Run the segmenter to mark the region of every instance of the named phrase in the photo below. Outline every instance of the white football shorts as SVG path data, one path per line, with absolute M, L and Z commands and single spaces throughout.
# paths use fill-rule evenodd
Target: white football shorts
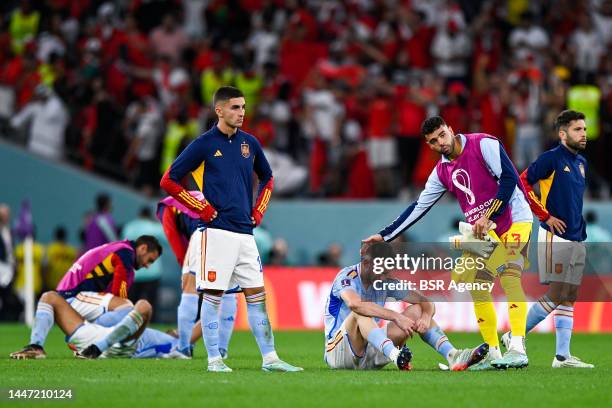
M 206 289 L 219 290 L 226 290 L 238 286 L 242 288 L 264 287 L 263 271 L 259 255 L 253 235 L 237 233 L 219 229 L 207 228 L 193 232 L 191 237 L 182 272 L 196 274 L 196 290 L 201 291 Z
M 336 369 L 368 370 L 375 369 L 381 369 L 392 361 L 379 350 L 367 342 L 364 356 L 358 356 L 353 350 L 344 323 L 341 326 L 326 344 L 324 359 L 329 368 Z
M 98 317 L 107 312 L 110 303 L 114 295 L 111 293 L 90 292 L 86 291 L 84 292 L 80 292 L 74 297 L 68 298 L 67 301 L 75 311 L 81 315 L 85 321 L 94 322 Z
M 538 233 L 538 266 L 540 282 L 546 284 L 553 282 L 557 282 L 566 283 L 574 285 L 580 285 L 584 271 L 586 256 L 586 245 L 582 242 L 570 241 L 553 234 L 540 226 Z

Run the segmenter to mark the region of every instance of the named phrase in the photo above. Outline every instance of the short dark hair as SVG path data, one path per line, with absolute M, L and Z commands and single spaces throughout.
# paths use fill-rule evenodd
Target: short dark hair
M 586 214 L 585 216 L 585 220 L 587 224 L 593 224 L 597 222 L 597 215 L 594 210 L 589 210 Z
M 243 93 L 240 89 L 230 86 L 224 86 L 219 88 L 218 88 L 214 94 L 213 99 L 213 106 L 216 106 L 217 103 L 222 102 L 228 101 L 230 99 L 235 98 L 244 97 Z
M 55 239 L 58 241 L 62 242 L 66 241 L 67 234 L 66 230 L 64 226 L 57 226 L 54 232 Z
M 135 243 L 135 248 L 143 244 L 147 245 L 147 252 L 151 252 L 156 251 L 158 252 L 159 256 L 161 256 L 163 251 L 161 246 L 158 240 L 154 237 L 150 235 L 143 235 L 138 237 Z
M 140 209 L 139 216 L 142 218 L 151 218 L 152 214 L 150 207 L 146 206 L 144 206 Z
M 111 202 L 111 199 L 109 195 L 105 193 L 101 193 L 96 196 L 96 207 L 98 212 L 100 212 L 106 209 L 110 206 Z
M 566 130 L 570 123 L 575 120 L 585 120 L 585 115 L 581 112 L 576 111 L 572 110 L 563 110 L 557 117 L 555 121 L 555 131 L 558 132 L 562 129 Z
M 425 136 L 432 133 L 439 128 L 446 125 L 446 124 L 443 118 L 439 116 L 434 116 L 426 119 L 421 125 L 421 136 Z

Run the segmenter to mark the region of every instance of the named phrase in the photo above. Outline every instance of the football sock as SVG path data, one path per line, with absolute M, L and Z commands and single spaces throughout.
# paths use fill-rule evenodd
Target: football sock
M 424 341 L 437 351 L 440 355 L 448 361 L 451 353 L 456 350 L 455 349 L 445 334 L 439 326 L 433 326 L 428 331 L 420 335 L 423 340 Z
M 223 294 L 220 307 L 220 317 L 219 340 L 219 349 L 226 350 L 227 352 L 234 325 L 237 309 L 237 298 L 236 294 Z
M 526 332 L 529 332 L 543 320 L 555 309 L 557 305 L 553 302 L 545 295 L 540 298 L 533 304 L 529 310 L 527 315 Z
M 143 324 L 143 316 L 136 310 L 132 310 L 123 318 L 105 338 L 95 343 L 94 343 L 100 351 L 105 351 L 114 344 L 122 341 L 134 334 Z
M 573 314 L 574 308 L 571 306 L 558 305 L 554 313 L 554 324 L 556 332 L 556 355 L 564 358 L 565 359 L 570 356 L 570 344 L 573 327 Z
M 471 291 L 472 298 L 474 302 L 474 311 L 484 342 L 488 343 L 490 347 L 499 347 L 499 342 L 497 332 L 497 319 L 492 297 L 490 292 L 481 290 L 476 291 Z
M 177 327 L 179 338 L 178 347 L 179 351 L 183 352 L 191 347 L 191 343 L 190 343 L 192 331 L 196 321 L 197 316 L 198 300 L 199 296 L 194 293 L 182 293 L 177 312 L 178 313 L 177 320 Z
M 207 352 L 209 361 L 221 357 L 219 351 L 219 312 L 221 297 L 204 293 L 201 308 L 200 319 L 202 330 L 202 336 Z
M 176 340 L 173 336 L 155 329 L 146 328 L 143 332 L 139 339 L 139 346 L 136 351 L 132 356 L 132 358 L 162 358 L 167 354 L 171 352 Z
M 34 322 L 31 333 L 30 344 L 36 344 L 42 347 L 44 344 L 50 330 L 53 326 L 54 322 L 54 312 L 53 307 L 49 304 L 42 301 L 38 303 Z
M 112 311 L 103 314 L 95 320 L 95 323 L 105 327 L 111 327 L 117 324 L 133 309 L 133 305 L 126 305 Z
M 381 328 L 375 328 L 370 331 L 367 338 L 367 341 L 379 350 L 386 356 L 393 361 L 396 362 L 399 355 L 399 350 L 395 346 L 391 340 L 387 337 L 385 331 Z
M 519 269 L 508 268 L 503 273 L 500 279 L 502 287 L 506 295 L 507 300 L 509 321 L 513 337 L 516 336 L 524 337 L 525 335 L 527 314 L 527 305 L 524 292 L 521 283 L 521 273 Z
M 247 313 L 249 325 L 259 347 L 262 356 L 266 356 L 275 351 L 274 338 L 267 312 L 265 302 L 266 296 L 265 291 L 260 293 L 248 296 L 245 296 L 247 307 Z

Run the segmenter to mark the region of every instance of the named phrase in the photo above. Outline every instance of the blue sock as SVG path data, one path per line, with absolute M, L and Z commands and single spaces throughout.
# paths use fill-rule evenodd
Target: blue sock
M 178 307 L 177 326 L 179 337 L 178 347 L 179 351 L 184 352 L 190 349 L 191 345 L 191 339 L 193 327 L 195 324 L 197 316 L 198 300 L 199 296 L 197 294 L 189 293 L 182 293 L 180 302 Z
M 530 332 L 533 328 L 543 320 L 554 310 L 556 306 L 547 296 L 543 296 L 534 303 L 529 310 L 527 315 L 526 332 Z
M 42 347 L 44 344 L 50 330 L 53 326 L 54 322 L 54 314 L 53 307 L 47 303 L 41 301 L 38 303 L 34 322 L 31 333 L 30 344 L 36 344 Z
M 384 353 L 384 355 L 392 360 L 396 361 L 396 356 L 393 355 L 397 353 L 397 349 L 391 340 L 386 336 L 385 331 L 381 328 L 376 328 L 371 330 L 366 341 Z
M 556 355 L 566 358 L 570 357 L 570 344 L 573 327 L 573 315 L 574 307 L 568 306 L 558 305 L 554 314 L 554 322 L 556 333 Z
M 221 301 L 220 310 L 220 318 L 219 341 L 219 349 L 227 352 L 230 339 L 233 331 L 236 313 L 237 311 L 237 299 L 236 294 L 224 294 Z
M 442 357 L 448 360 L 449 354 L 454 348 L 445 334 L 440 327 L 436 326 L 431 328 L 425 333 L 420 335 L 423 341 L 424 341 L 437 351 Z
M 143 317 L 138 311 L 132 310 L 123 318 L 105 338 L 95 343 L 94 343 L 100 351 L 104 351 L 111 347 L 114 343 L 120 342 L 133 335 L 143 325 Z
M 260 350 L 262 357 L 274 352 L 275 352 L 273 331 L 270 324 L 266 309 L 265 298 L 265 291 L 254 295 L 245 296 L 247 307 L 247 312 L 249 324 Z
M 221 297 L 204 293 L 201 308 L 200 319 L 202 330 L 202 336 L 207 352 L 209 360 L 220 356 L 219 349 L 219 312 Z
M 133 311 L 133 305 L 128 307 L 123 307 L 103 314 L 95 320 L 94 324 L 95 323 L 105 327 L 110 327 L 114 326 L 120 322 L 132 309 Z

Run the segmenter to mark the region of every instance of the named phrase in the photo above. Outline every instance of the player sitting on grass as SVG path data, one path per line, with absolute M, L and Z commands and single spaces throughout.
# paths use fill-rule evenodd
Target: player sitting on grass
M 31 333 L 30 344 L 23 349 L 9 355 L 14 359 L 38 359 L 47 358 L 43 347 L 48 333 L 55 322 L 66 335 L 66 340 L 78 354 L 81 358 L 96 358 L 101 355 L 108 356 L 131 356 L 136 349 L 136 341 L 143 332 L 152 314 L 152 307 L 146 300 L 139 300 L 131 311 L 118 323 L 110 328 L 86 322 L 61 295 L 50 290 L 42 295 L 36 315 L 36 320 Z M 40 302 L 44 304 L 43 308 L 40 307 Z
M 331 369 L 379 369 L 392 362 L 401 370 L 410 370 L 412 354 L 405 343 L 415 332 L 447 360 L 451 370 L 461 371 L 479 362 L 488 354 L 489 345 L 484 343 L 473 349 L 456 350 L 450 342 L 442 330 L 432 319 L 434 312 L 434 305 L 417 292 L 396 290 L 375 290 L 374 283 L 377 279 L 386 282 L 395 281 L 389 276 L 390 270 L 377 275 L 372 272 L 372 260 L 381 257 L 393 257 L 393 252 L 388 244 L 381 243 L 372 245 L 362 256 L 362 263 L 342 269 L 335 279 L 325 307 L 325 324 L 326 346 L 324 360 Z M 386 300 L 390 298 L 411 303 L 403 312 L 399 313 L 384 307 Z M 390 322 L 383 328 L 379 327 L 378 323 L 380 319 Z
M 162 253 L 162 247 L 154 236 L 142 235 L 135 241 L 120 241 L 108 243 L 92 249 L 83 254 L 71 267 L 59 283 L 56 290 L 85 321 L 98 323 L 103 326 L 110 327 L 118 323 L 132 310 L 133 306 L 127 297 L 128 290 L 134 279 L 135 270 L 143 267 L 148 268 Z M 36 314 L 46 307 L 41 297 Z

